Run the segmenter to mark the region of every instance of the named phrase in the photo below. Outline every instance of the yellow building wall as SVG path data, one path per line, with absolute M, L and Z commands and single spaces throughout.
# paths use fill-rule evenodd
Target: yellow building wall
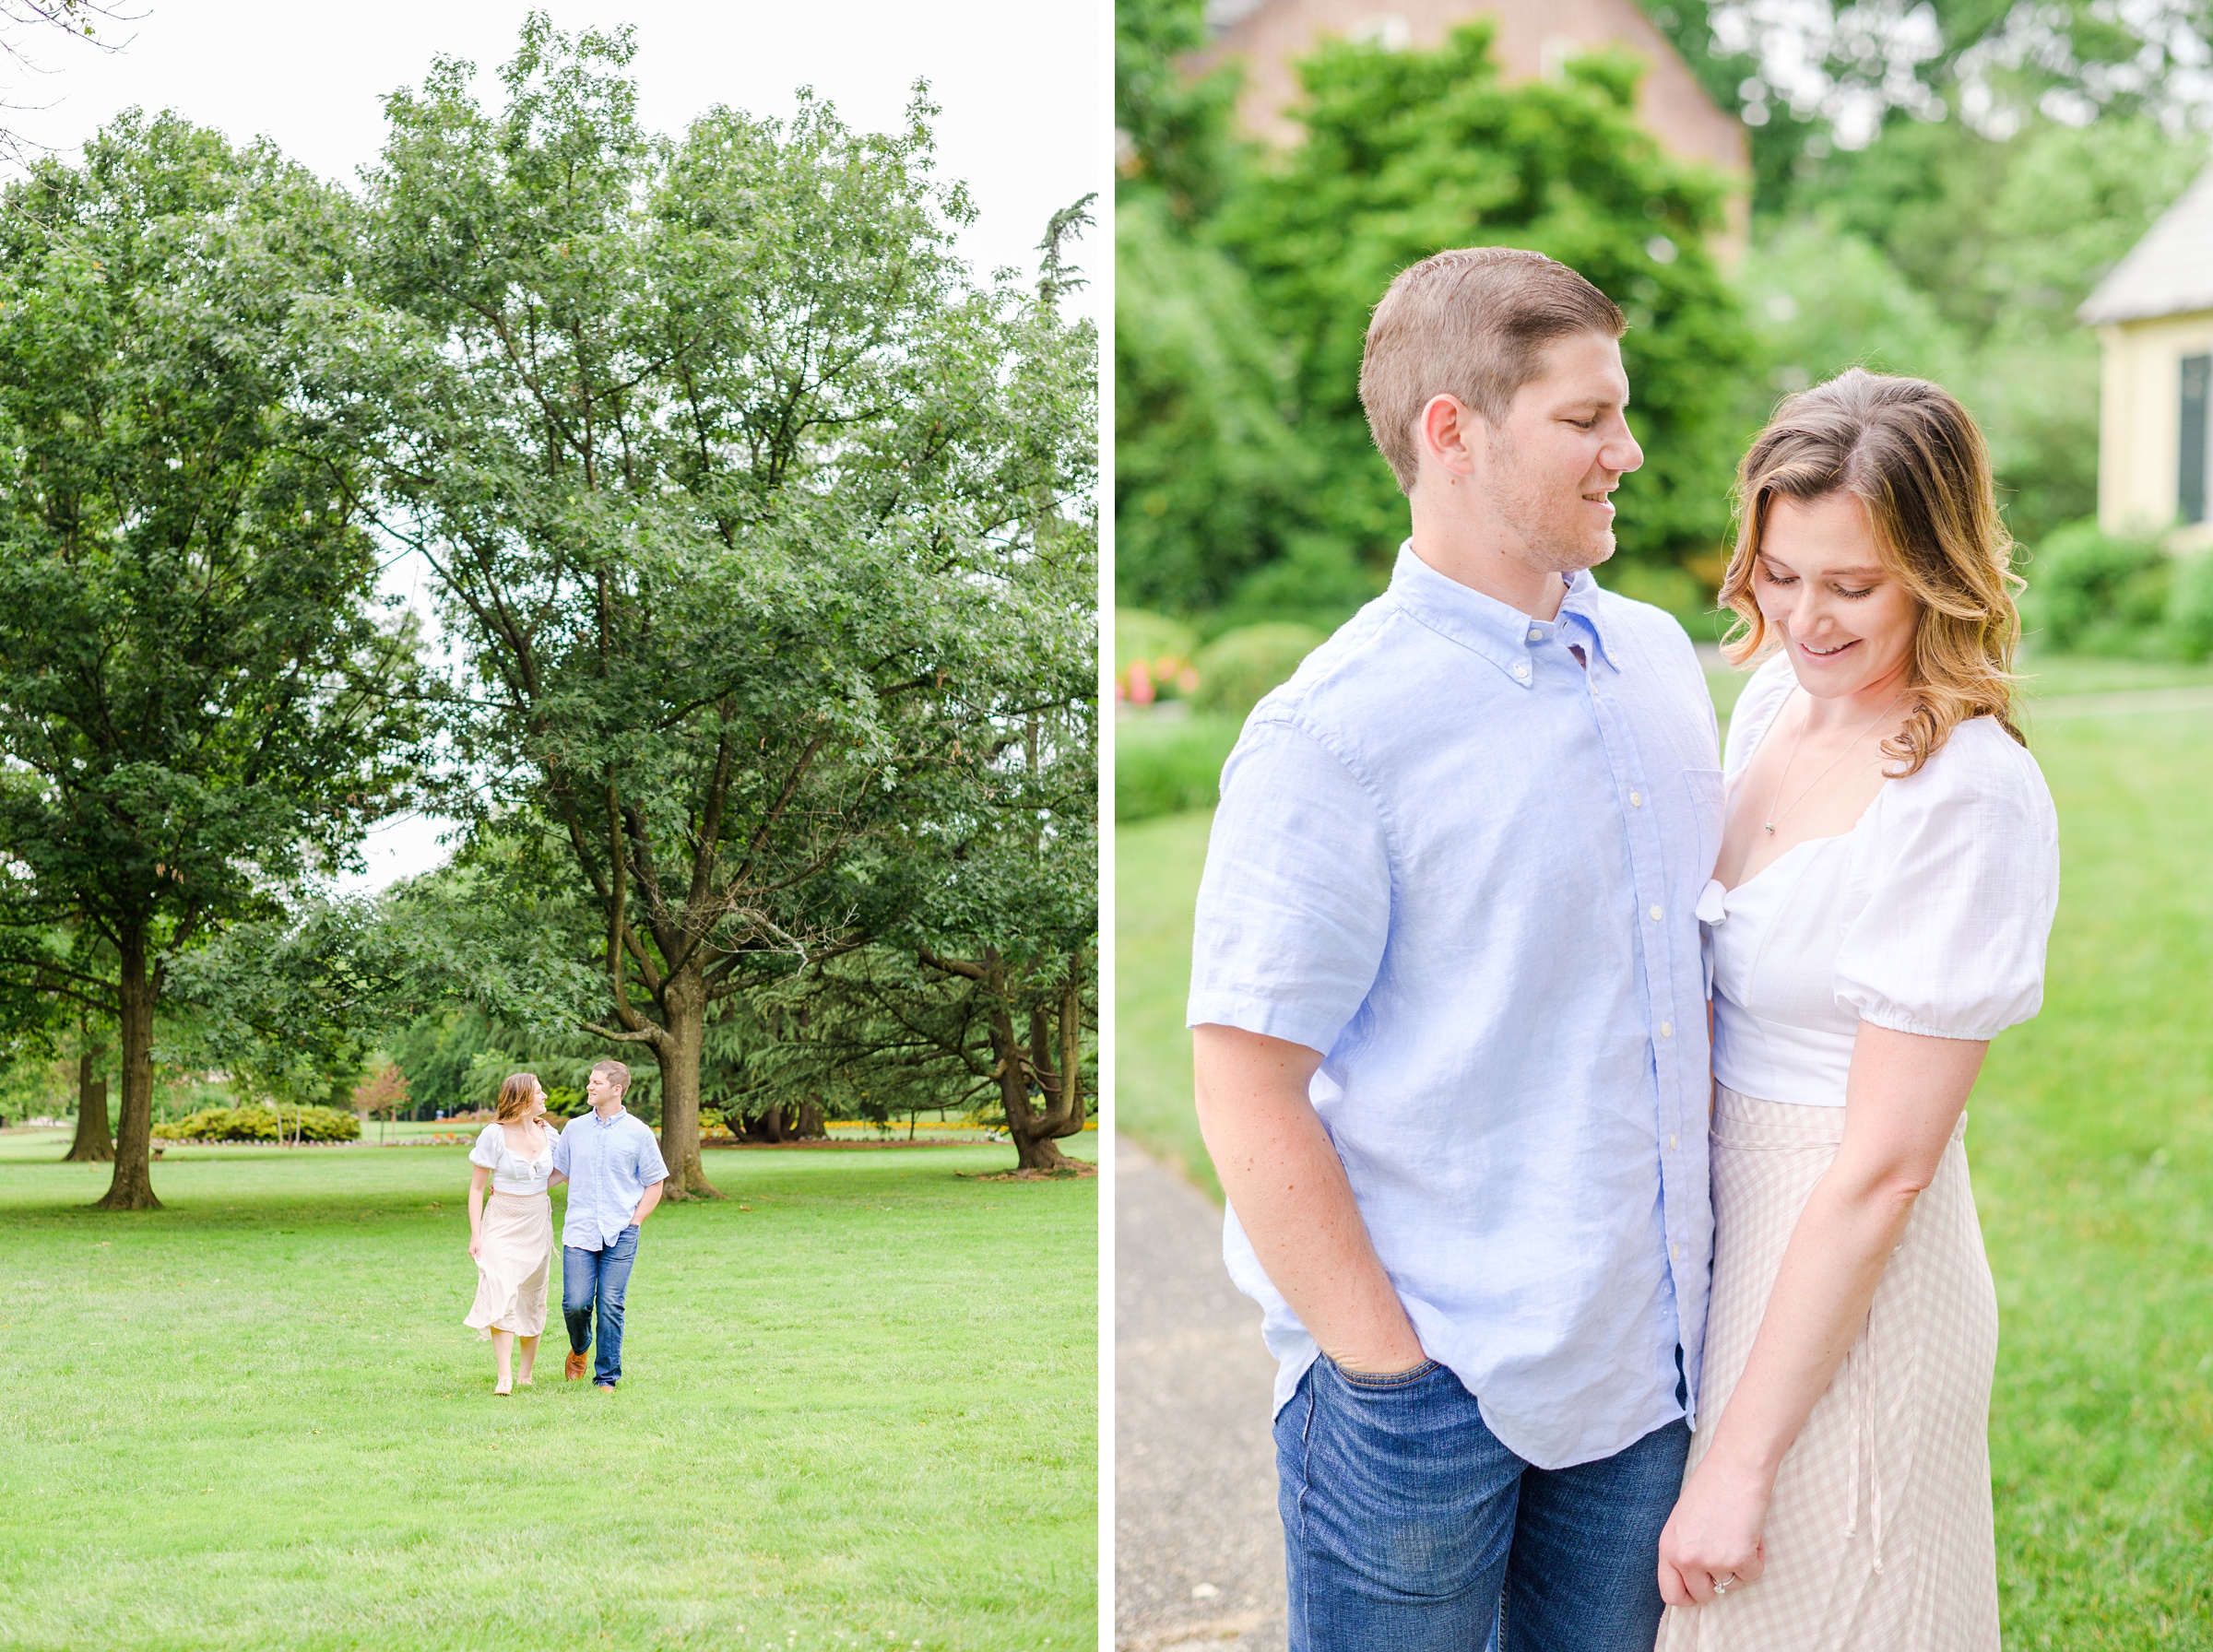
M 2100 431 L 2099 509 L 2100 525 L 2108 532 L 2164 528 L 2176 519 L 2179 479 L 2180 362 L 2183 357 L 2213 351 L 2213 309 L 2145 321 L 2105 325 L 2097 329 L 2103 348 Z M 2177 548 L 2213 543 L 2213 521 L 2192 527 L 2175 540 Z

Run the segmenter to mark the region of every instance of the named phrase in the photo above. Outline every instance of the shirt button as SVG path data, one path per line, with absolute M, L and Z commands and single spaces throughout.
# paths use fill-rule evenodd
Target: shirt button
M 1526 679 L 1530 674 L 1530 667 L 1526 664 L 1518 664 L 1513 668 L 1513 675 L 1518 678 Z
M 1677 1139 L 1676 1135 L 1671 1133 L 1668 1141 L 1668 1147 L 1671 1151 L 1676 1150 L 1677 1146 Z
M 1633 790 L 1629 795 L 1629 800 L 1633 807 L 1641 807 L 1642 801 L 1640 793 Z
M 1680 1257 L 1680 1245 L 1671 1245 L 1671 1259 L 1679 1261 Z
M 1542 641 L 1543 633 L 1541 630 L 1533 628 L 1528 632 L 1528 641 L 1534 643 Z
M 1664 1021 L 1661 1024 L 1660 1032 L 1663 1038 L 1672 1038 L 1672 1023 Z
M 1650 908 L 1649 915 L 1651 920 L 1656 922 L 1661 920 L 1663 916 L 1663 908 L 1656 904 Z

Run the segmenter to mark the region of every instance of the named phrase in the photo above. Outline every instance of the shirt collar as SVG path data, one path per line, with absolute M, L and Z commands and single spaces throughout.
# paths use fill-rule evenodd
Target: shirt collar
M 1611 666 L 1620 668 L 1598 620 L 1598 585 L 1588 570 L 1578 571 L 1568 582 L 1557 618 L 1543 622 L 1435 571 L 1414 551 L 1410 538 L 1401 548 L 1391 583 L 1391 595 L 1417 620 L 1497 666 L 1512 681 L 1524 688 L 1533 686 L 1535 675 L 1530 657 L 1531 649 L 1553 639 L 1563 622 L 1571 619 L 1589 631 Z
M 603 1128 L 611 1127 L 628 1115 L 626 1109 L 619 1107 L 615 1115 L 604 1118 L 594 1109 L 588 1111 L 587 1116 Z

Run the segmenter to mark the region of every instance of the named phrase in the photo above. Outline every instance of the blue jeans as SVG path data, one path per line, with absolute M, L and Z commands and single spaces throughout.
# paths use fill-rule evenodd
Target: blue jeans
M 1663 1604 L 1656 1579 L 1657 1540 L 1680 1490 L 1690 1433 L 1679 1418 L 1613 1457 L 1556 1471 L 1536 1469 L 1504 1446 L 1482 1422 L 1476 1401 L 1450 1371 L 1431 1362 L 1400 1376 L 1354 1379 L 1325 1359 L 1317 1360 L 1275 1421 L 1280 1509 L 1288 1541 L 1289 1652 L 1651 1652 Z
M 614 1386 L 621 1375 L 621 1354 L 626 1289 L 637 1251 L 640 1229 L 634 1224 L 625 1227 L 614 1244 L 597 1251 L 564 1245 L 562 1306 L 573 1352 L 581 1354 L 592 1348 L 595 1302 L 598 1315 L 598 1349 L 592 1379 L 596 1385 Z

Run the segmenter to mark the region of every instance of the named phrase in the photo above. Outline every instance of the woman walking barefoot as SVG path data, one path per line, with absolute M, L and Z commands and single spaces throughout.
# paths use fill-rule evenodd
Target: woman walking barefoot
M 508 1396 L 517 1379 L 512 1368 L 515 1342 L 521 1340 L 520 1384 L 532 1386 L 535 1357 L 546 1316 L 552 1235 L 549 1186 L 563 1178 L 551 1169 L 555 1134 L 541 1122 L 547 1101 L 535 1074 L 516 1072 L 503 1081 L 497 1103 L 497 1120 L 484 1128 L 468 1157 L 474 1168 L 467 1204 L 471 1233 L 468 1249 L 479 1268 L 476 1300 L 464 1322 L 492 1340 L 498 1370 L 494 1395 Z
M 1660 1540 L 1661 1652 L 1997 1652 L 2000 1640 L 1986 1429 L 1998 1316 L 1967 1174 L 1963 1108 L 1991 1038 L 2037 1011 L 2059 871 L 2051 797 L 2012 721 L 2013 580 L 1982 436 L 1958 402 L 1935 384 L 1852 372 L 1788 402 L 1744 460 L 1740 537 L 1721 593 L 1745 620 L 1734 658 L 1781 646 L 1748 683 L 1731 720 L 1723 845 L 1698 914 L 1709 927 L 1715 1025 L 1711 1162 L 1716 1245 L 1702 1401 L 1683 1491 Z

